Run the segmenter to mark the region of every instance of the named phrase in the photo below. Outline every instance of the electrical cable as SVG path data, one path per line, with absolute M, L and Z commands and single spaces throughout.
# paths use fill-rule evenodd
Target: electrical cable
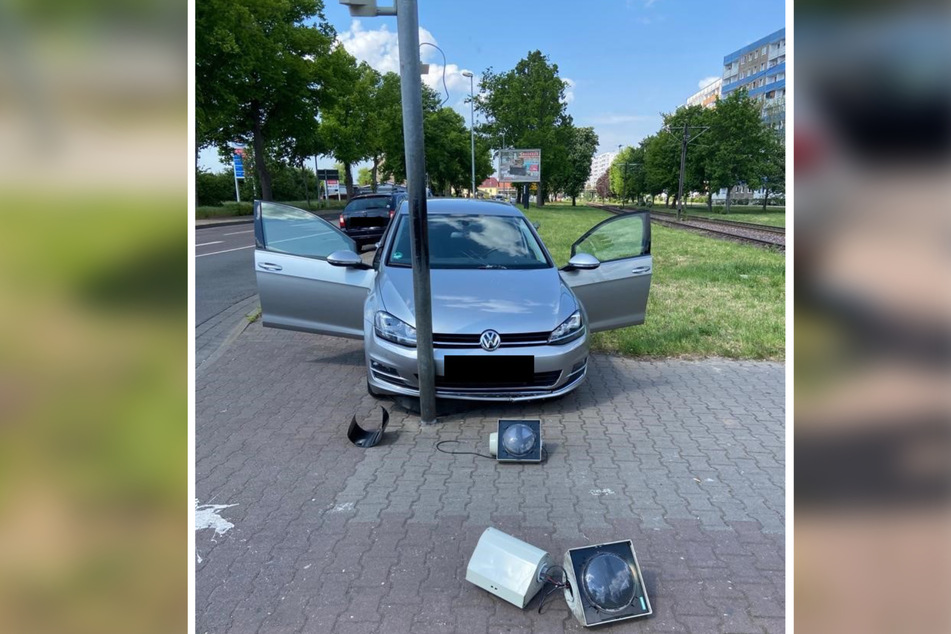
M 441 445 L 447 443 L 458 443 L 461 441 L 453 440 L 443 440 L 434 444 L 437 451 L 451 455 L 473 455 L 489 459 L 496 460 L 497 457 L 477 452 L 465 451 L 449 451 L 441 448 Z M 549 455 L 547 449 L 542 445 L 542 456 L 541 463 L 546 463 Z M 557 565 L 552 567 L 562 568 L 563 573 L 564 572 L 562 567 Z
M 466 451 L 448 451 L 441 448 L 440 445 L 447 443 L 456 443 L 461 442 L 456 440 L 444 440 L 436 443 L 435 448 L 440 452 L 452 455 L 474 455 L 493 460 L 497 459 L 493 456 L 476 452 Z
M 450 98 L 448 88 L 446 82 L 446 70 L 447 62 L 445 54 L 438 46 L 432 43 L 428 42 L 420 42 L 420 48 L 424 45 L 433 46 L 431 47 L 435 48 L 442 54 L 444 62 L 443 69 L 443 76 L 442 78 L 444 86 L 444 90 L 446 94 L 446 97 L 440 105 L 441 108 L 444 104 L 448 102 Z
M 571 587 L 567 580 L 567 575 L 563 567 L 559 565 L 552 565 L 544 574 L 546 584 L 551 584 L 552 587 L 543 595 L 538 607 L 538 614 L 541 614 L 546 603 L 551 596 L 556 590 Z M 549 571 L 556 568 L 562 570 L 562 581 L 558 581 L 552 578 Z

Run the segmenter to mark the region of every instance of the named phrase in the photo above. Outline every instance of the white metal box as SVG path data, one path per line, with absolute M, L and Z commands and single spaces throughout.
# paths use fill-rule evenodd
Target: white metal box
M 466 580 L 523 609 L 544 585 L 544 581 L 540 579 L 541 573 L 553 563 L 551 556 L 546 552 L 494 528 L 490 527 L 484 531 L 470 559 L 466 573 Z

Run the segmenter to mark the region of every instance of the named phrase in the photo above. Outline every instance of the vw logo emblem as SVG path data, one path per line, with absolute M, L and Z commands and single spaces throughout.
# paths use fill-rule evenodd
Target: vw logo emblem
M 487 351 L 493 351 L 498 348 L 501 342 L 500 336 L 495 330 L 486 330 L 481 335 L 480 340 L 480 344 L 483 349 Z

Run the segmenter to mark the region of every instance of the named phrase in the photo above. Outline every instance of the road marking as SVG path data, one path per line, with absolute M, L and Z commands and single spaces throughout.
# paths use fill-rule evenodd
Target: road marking
M 196 257 L 202 257 L 224 253 L 240 250 L 246 249 L 255 248 L 255 245 L 250 245 L 248 246 L 235 248 L 233 249 L 229 249 L 216 252 L 201 254 L 196 255 Z
M 228 233 L 222 234 L 226 236 L 232 235 L 236 235 L 248 233 L 253 233 L 253 230 L 246 230 L 248 231 L 243 231 Z
M 215 241 L 211 242 L 198 244 L 195 245 L 196 247 L 207 246 L 215 244 L 219 244 L 223 242 L 224 241 Z

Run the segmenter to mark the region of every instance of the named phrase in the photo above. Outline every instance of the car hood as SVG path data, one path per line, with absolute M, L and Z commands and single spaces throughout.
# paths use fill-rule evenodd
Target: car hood
M 550 332 L 577 309 L 577 303 L 572 293 L 563 283 L 556 268 L 523 270 L 475 270 L 441 269 L 431 271 L 433 332 L 448 334 L 478 334 L 488 329 L 503 333 Z M 379 278 L 380 297 L 385 310 L 406 323 L 415 326 L 414 300 L 411 269 L 386 267 L 384 275 Z

